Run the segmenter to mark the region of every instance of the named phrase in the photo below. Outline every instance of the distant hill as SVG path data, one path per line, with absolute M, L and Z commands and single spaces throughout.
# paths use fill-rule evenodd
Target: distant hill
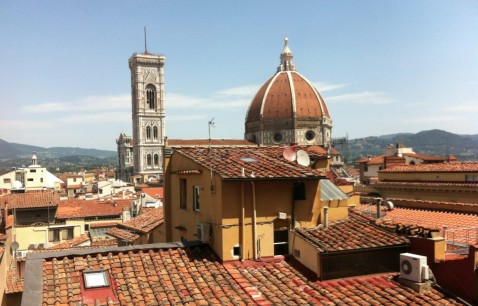
M 116 166 L 116 159 L 117 153 L 113 151 L 67 147 L 55 147 L 47 148 L 22 144 L 12 143 L 0 139 L 0 170 L 5 170 L 14 167 L 19 167 L 31 165 L 31 158 L 34 151 L 37 156 L 39 164 L 46 167 L 53 172 L 62 171 L 60 172 L 75 171 L 82 169 L 99 168 L 104 167 L 108 168 Z
M 436 130 L 423 131 L 415 134 L 407 133 L 402 133 L 380 136 L 375 136 L 349 140 L 349 161 L 353 162 L 363 157 L 383 154 L 387 145 L 400 143 L 412 148 L 415 153 L 436 156 L 441 156 L 454 155 L 461 161 L 477 160 L 478 154 L 478 135 L 461 135 L 455 134 L 441 130 L 435 129 Z

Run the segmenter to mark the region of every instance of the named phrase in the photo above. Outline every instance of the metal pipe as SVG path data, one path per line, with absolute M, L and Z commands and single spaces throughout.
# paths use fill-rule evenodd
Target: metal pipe
M 253 181 L 251 181 L 252 188 L 253 214 L 253 225 L 253 246 L 254 258 L 255 260 L 258 259 L 257 254 L 257 241 L 256 222 L 256 200 L 255 189 L 255 185 Z
M 241 222 L 240 228 L 241 242 L 240 253 L 240 257 L 241 261 L 244 260 L 245 237 L 245 205 L 244 186 L 244 182 L 241 182 L 241 217 L 240 224 Z

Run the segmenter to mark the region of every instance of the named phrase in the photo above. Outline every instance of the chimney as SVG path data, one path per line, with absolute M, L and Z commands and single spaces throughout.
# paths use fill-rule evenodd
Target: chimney
M 328 211 L 329 207 L 327 206 L 325 206 L 323 207 L 324 211 L 324 216 L 323 223 L 324 227 L 326 227 L 327 229 L 328 225 Z
M 374 199 L 376 200 L 376 218 L 379 219 L 381 218 L 381 204 L 382 200 L 383 199 L 379 198 Z

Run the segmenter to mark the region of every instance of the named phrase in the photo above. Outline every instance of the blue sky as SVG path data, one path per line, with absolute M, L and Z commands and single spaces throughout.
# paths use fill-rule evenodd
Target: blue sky
M 326 101 L 334 124 L 333 136 L 355 138 L 403 132 L 416 132 L 437 128 L 460 134 L 478 134 L 478 1 L 96 1 L 7 1 L 0 1 L 0 140 L 46 147 L 61 146 L 116 150 L 115 140 L 121 132 L 131 134 L 130 75 L 128 60 L 133 53 L 144 51 L 143 26 L 147 27 L 149 52 L 165 54 L 166 132 L 169 138 L 179 139 L 208 138 L 208 120 L 214 117 L 217 125 L 211 131 L 212 138 L 243 138 L 245 116 L 249 103 L 260 86 L 276 71 L 284 37 L 288 37 L 297 71 L 314 83 Z

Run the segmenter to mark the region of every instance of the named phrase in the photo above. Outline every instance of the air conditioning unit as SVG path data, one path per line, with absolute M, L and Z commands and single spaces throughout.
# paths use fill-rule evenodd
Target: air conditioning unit
M 197 239 L 205 243 L 209 243 L 210 237 L 210 231 L 211 225 L 208 223 L 202 222 L 197 224 Z
M 420 283 L 428 278 L 428 273 L 427 258 L 428 257 L 409 253 L 401 253 L 400 256 L 400 277 L 414 282 Z

